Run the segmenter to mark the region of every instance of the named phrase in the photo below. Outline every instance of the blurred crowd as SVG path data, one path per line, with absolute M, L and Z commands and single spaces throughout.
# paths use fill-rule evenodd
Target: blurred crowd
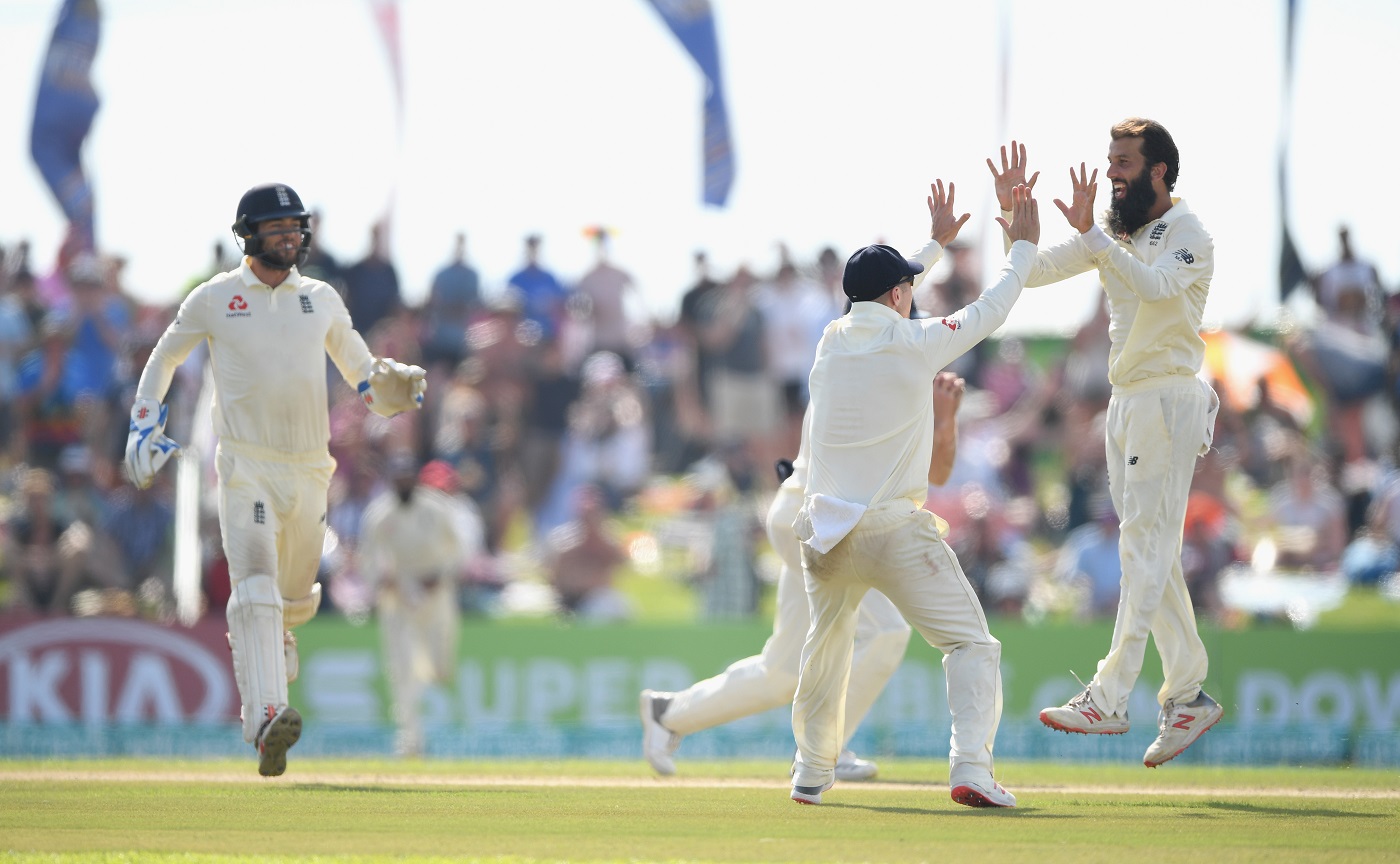
M 591 230 L 597 260 L 585 274 L 559 274 L 550 268 L 543 236 L 524 238 L 519 269 L 502 285 L 486 285 L 469 260 L 465 235 L 445 239 L 446 255 L 421 303 L 406 302 L 394 262 L 378 229 L 360 260 L 341 262 L 316 244 L 302 272 L 336 286 L 373 353 L 426 367 L 430 392 L 423 411 L 386 420 L 368 412 L 330 366 L 333 477 L 322 570 L 325 612 L 366 616 L 372 608 L 358 546 L 365 508 L 394 483 L 389 458 L 411 453 L 419 482 L 453 497 L 480 531 L 479 550 L 458 574 L 460 608 L 483 615 L 546 614 L 595 621 L 625 620 L 642 614 L 628 574 L 678 583 L 706 620 L 758 615 L 773 569 L 761 518 L 778 481 L 772 465 L 797 451 L 811 359 L 824 325 L 843 311 L 843 253 L 829 248 L 809 262 L 781 253 L 774 271 L 712 273 L 703 252 L 677 264 L 678 309 L 664 321 L 648 315 L 632 276 L 611 258 L 607 229 Z M 1282 400 L 1270 375 L 1215 384 L 1224 397 L 1213 448 L 1198 466 L 1187 516 L 1181 561 L 1200 616 L 1224 623 L 1245 616 L 1294 615 L 1274 577 L 1299 577 L 1313 588 L 1385 582 L 1400 566 L 1400 287 L 1388 291 L 1342 230 L 1337 262 L 1313 275 L 1283 327 L 1265 334 L 1239 334 L 1247 346 L 1276 354 L 1307 388 Z M 23 240 L 0 246 L 0 604 L 44 614 L 173 616 L 174 466 L 148 490 L 134 489 L 121 474 L 128 410 L 145 359 L 178 306 L 138 303 L 123 282 L 124 260 L 64 244 L 51 266 L 34 262 Z M 1103 305 L 1068 339 L 989 339 L 954 364 L 969 388 L 960 412 L 958 457 L 949 483 L 931 489 L 927 506 L 950 522 L 950 542 L 989 612 L 1031 618 L 1112 616 L 1119 589 L 1116 516 L 1107 492 L 1102 427 L 1109 397 L 1107 311 Z M 202 359 L 195 355 L 176 374 L 167 432 L 210 469 Z M 980 293 L 982 265 L 970 247 L 954 246 L 916 298 L 918 308 L 938 316 L 964 306 Z M 210 481 L 199 503 L 203 608 L 220 614 L 229 592 Z M 209 269 L 187 287 L 238 264 L 218 243 Z M 1207 365 L 1215 376 L 1251 374 L 1228 356 Z

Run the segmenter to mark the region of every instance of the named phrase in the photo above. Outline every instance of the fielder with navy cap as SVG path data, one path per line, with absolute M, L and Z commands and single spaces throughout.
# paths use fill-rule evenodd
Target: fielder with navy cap
M 819 804 L 832 783 L 845 736 L 844 716 L 859 603 L 872 588 L 884 594 L 931 646 L 943 653 L 952 725 L 949 780 L 952 800 L 974 807 L 1014 807 L 1015 797 L 994 780 L 992 750 L 1001 711 L 1000 643 L 991 635 L 980 602 L 946 541 L 947 524 L 924 508 L 934 439 L 931 383 L 942 368 L 995 331 L 1005 321 L 1033 264 L 1039 235 L 1038 211 L 1028 189 L 1020 186 L 1010 221 L 998 217 L 1012 247 L 996 282 L 973 303 L 943 318 L 910 319 L 914 278 L 923 268 L 888 246 L 867 246 L 850 257 L 843 286 L 853 308 L 825 328 L 812 369 L 808 475 L 804 500 L 793 527 L 799 540 L 811 624 L 801 653 L 799 682 L 793 705 L 793 729 L 799 752 L 790 798 L 800 803 Z M 954 188 L 938 181 L 930 188 L 931 240 L 943 247 L 954 239 L 969 216 L 954 217 Z

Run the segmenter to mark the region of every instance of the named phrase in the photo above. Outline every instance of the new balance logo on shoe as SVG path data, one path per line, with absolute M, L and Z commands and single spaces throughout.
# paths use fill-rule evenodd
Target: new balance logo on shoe
M 1190 724 L 1196 720 L 1196 715 L 1181 714 L 1177 720 L 1177 721 L 1171 724 L 1173 727 L 1184 730 L 1190 730 Z
M 1040 712 L 1039 718 L 1043 724 L 1051 728 L 1068 733 L 1107 735 L 1126 733 L 1130 727 L 1126 713 L 1120 714 L 1106 710 L 1095 702 L 1090 688 L 1086 687 L 1081 693 L 1069 701 L 1066 705 L 1047 708 Z

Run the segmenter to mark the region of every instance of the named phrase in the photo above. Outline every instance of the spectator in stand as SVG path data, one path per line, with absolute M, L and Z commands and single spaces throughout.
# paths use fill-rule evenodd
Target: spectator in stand
M 304 276 L 321 280 L 331 285 L 344 296 L 346 292 L 345 269 L 337 259 L 325 249 L 320 239 L 322 230 L 323 215 L 318 211 L 312 211 L 308 226 L 312 232 L 305 264 L 298 271 Z M 233 260 L 216 272 L 223 272 L 238 267 L 238 260 Z
M 66 361 L 65 375 L 69 377 L 77 403 L 85 441 L 94 447 L 102 444 L 110 422 L 109 398 L 113 397 L 117 376 L 117 361 L 125 350 L 124 337 L 131 330 L 132 317 L 126 299 L 122 296 L 119 282 L 120 266 L 114 268 L 90 253 L 83 252 L 74 258 L 69 268 L 70 301 L 63 307 L 73 333 Z
M 435 273 L 422 317 L 424 321 L 423 348 L 424 362 L 430 371 L 449 372 L 467 358 L 467 333 L 472 321 L 483 311 L 479 273 L 466 262 L 466 234 L 459 231 L 455 236 L 451 261 Z
M 1344 550 L 1340 566 L 1352 584 L 1371 585 L 1378 583 L 1400 570 L 1400 470 L 1394 466 L 1379 480 L 1371 501 L 1365 524 Z
M 782 408 L 778 447 L 785 453 L 796 453 L 801 439 L 801 428 L 808 398 L 807 380 L 824 327 L 841 313 L 830 315 L 828 304 L 823 301 L 821 287 L 801 274 L 786 248 L 782 246 L 780 265 L 772 280 L 758 285 L 753 302 L 761 314 L 769 366 Z
M 83 439 L 76 382 L 68 370 L 69 349 L 72 345 L 74 329 L 72 322 L 64 313 L 54 311 L 45 317 L 38 346 L 21 360 L 19 369 L 17 409 L 28 461 L 38 467 L 56 471 L 60 454 L 65 447 L 81 443 Z
M 756 279 L 746 267 L 741 267 L 723 287 L 712 294 L 713 306 L 700 328 L 700 342 L 715 355 L 716 363 L 711 375 L 712 395 L 710 415 L 713 421 L 711 445 L 717 449 L 725 449 L 737 443 L 747 448 L 754 464 L 771 464 L 784 453 L 775 437 L 780 425 L 781 407 L 778 390 L 770 374 L 770 360 L 763 336 L 766 330 L 765 318 L 755 299 Z
M 70 522 L 54 509 L 55 486 L 53 475 L 43 468 L 29 468 L 24 471 L 19 484 L 20 508 L 9 517 L 0 564 L 9 574 L 11 608 L 49 615 L 70 615 L 75 594 L 88 587 L 121 590 L 127 588 L 127 574 L 117 563 L 101 559 L 95 552 L 94 544 L 97 534 L 93 528 L 81 522 Z
M 1317 321 L 1290 344 L 1296 360 L 1321 387 L 1325 398 L 1328 434 L 1346 464 L 1352 465 L 1370 460 L 1377 454 L 1366 434 L 1363 416 L 1368 403 L 1385 391 L 1389 346 L 1381 327 L 1384 299 L 1375 267 L 1371 263 L 1357 257 L 1352 248 L 1348 229 L 1344 225 L 1338 232 L 1340 251 L 1337 262 L 1310 281 L 1322 313 Z
M 532 365 L 532 385 L 529 400 L 524 412 L 521 452 L 521 470 L 524 482 L 525 506 L 535 515 L 543 503 L 557 476 L 561 461 L 562 447 L 569 428 L 569 416 L 573 405 L 581 397 L 582 385 L 579 377 L 566 368 L 561 345 L 557 339 L 546 339 L 541 343 L 539 352 Z
M 143 601 L 165 609 L 173 608 L 173 567 L 174 511 L 170 501 L 171 491 L 166 483 L 142 489 L 123 486 L 115 495 L 111 511 L 102 527 L 104 533 L 111 538 L 118 560 L 112 563 L 130 576 L 132 587 L 142 587 Z
M 608 622 L 625 620 L 633 616 L 632 604 L 627 595 L 617 589 L 615 582 L 618 572 L 628 560 L 627 552 L 616 537 L 616 530 L 609 522 L 608 508 L 602 490 L 590 483 L 575 489 L 574 518 L 552 530 L 548 536 L 546 567 L 561 610 L 571 617 L 590 622 Z
M 19 393 L 18 366 L 21 359 L 32 349 L 35 339 L 35 331 L 26 312 L 24 299 L 19 295 L 15 279 L 6 268 L 0 268 L 0 460 L 10 452 L 10 443 L 18 423 L 15 406 Z
M 1072 585 L 1083 591 L 1084 601 L 1081 611 L 1087 616 L 1098 617 L 1114 614 L 1118 605 L 1122 572 L 1118 549 L 1120 533 L 1117 515 L 1105 488 L 1090 504 L 1091 521 L 1071 531 L 1060 551 L 1056 566 L 1056 576 L 1060 582 Z
M 620 358 L 610 352 L 597 352 L 586 361 L 581 372 L 582 392 L 570 411 L 568 431 L 564 440 L 560 467 L 548 497 L 537 516 L 537 531 L 542 534 L 573 518 L 579 490 L 584 485 L 596 487 L 610 513 L 620 511 L 644 485 L 650 475 L 652 446 L 646 405 L 636 385 L 627 374 Z
M 371 226 L 370 247 L 365 257 L 344 271 L 345 303 L 351 315 L 352 327 L 370 342 L 375 327 L 383 320 L 392 315 L 403 305 L 397 271 L 391 259 L 386 224 L 381 222 Z
M 476 360 L 470 360 L 461 365 L 443 395 L 433 436 L 432 456 L 452 469 L 460 486 L 460 492 L 472 500 L 480 513 L 485 527 L 485 548 L 490 555 L 497 555 L 502 549 L 503 538 L 515 511 L 514 493 L 508 488 L 512 481 L 502 475 L 510 469 L 503 465 L 496 432 L 497 422 L 493 408 L 484 391 L 480 389 L 484 366 Z
M 1284 570 L 1334 572 L 1339 569 L 1341 555 L 1347 541 L 1345 505 L 1340 494 L 1328 478 L 1322 460 L 1313 454 L 1305 441 L 1298 439 L 1287 459 L 1287 478 L 1270 490 L 1267 523 L 1268 539 L 1277 550 L 1274 567 Z
M 540 263 L 540 252 L 543 240 L 539 234 L 530 234 L 525 239 L 525 265 L 508 280 L 507 292 L 517 294 L 519 307 L 525 319 L 537 325 L 543 337 L 557 337 L 564 322 L 570 292 L 553 273 Z
M 712 318 L 716 308 L 715 295 L 722 286 L 710 276 L 707 256 L 704 251 L 697 251 L 694 256 L 696 280 L 683 294 L 677 320 L 679 332 L 688 356 L 688 373 L 681 379 L 676 402 L 682 434 L 689 440 L 689 449 L 701 455 L 708 450 L 712 431 L 712 375 L 719 362 L 716 354 L 701 337 Z
M 642 334 L 637 332 L 641 324 L 641 299 L 634 279 L 631 274 L 612 263 L 609 256 L 610 230 L 602 226 L 592 226 L 587 232 L 596 245 L 596 261 L 594 267 L 574 284 L 574 296 L 580 300 L 584 323 L 590 336 L 585 340 L 590 352 L 609 351 L 621 358 L 629 372 L 635 370 L 635 353 Z

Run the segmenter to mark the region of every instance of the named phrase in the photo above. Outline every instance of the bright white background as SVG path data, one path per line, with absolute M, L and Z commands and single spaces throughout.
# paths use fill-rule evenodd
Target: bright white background
M 1048 241 L 1068 231 L 1050 199 L 1067 193 L 1066 168 L 1075 163 L 1104 164 L 1110 124 L 1133 113 L 1158 118 L 1172 131 L 1183 153 L 1178 189 L 1216 237 L 1217 265 L 1208 318 L 1233 327 L 1275 318 L 1278 248 L 1277 143 L 1290 137 L 1291 225 L 1305 264 L 1319 269 L 1335 258 L 1337 226 L 1348 223 L 1357 252 L 1376 261 L 1388 289 L 1400 282 L 1400 256 L 1386 184 L 1394 177 L 1400 5 L 1390 0 L 1302 0 L 1293 119 L 1282 118 L 1283 0 L 1182 0 L 1176 3 L 886 0 L 820 3 L 785 0 L 714 0 L 738 174 L 727 209 L 701 206 L 699 143 L 703 78 L 645 0 L 401 0 L 405 95 L 403 128 L 397 126 L 388 63 L 366 0 L 100 0 L 104 18 L 94 78 L 102 103 L 83 157 L 96 189 L 98 238 L 102 249 L 129 257 L 130 290 L 143 299 L 171 300 L 192 276 L 206 269 L 246 187 L 271 180 L 289 183 L 323 216 L 321 242 L 347 264 L 365 253 L 370 224 L 392 205 L 393 252 L 407 299 L 420 301 L 459 229 L 468 232 L 469 256 L 493 291 L 520 265 L 523 235 L 542 232 L 545 262 L 567 280 L 585 273 L 594 255 L 582 229 L 598 222 L 617 229 L 612 258 L 635 274 L 655 315 L 669 319 L 691 277 L 690 254 L 706 248 L 722 277 L 741 262 L 768 271 L 781 241 L 805 264 L 829 243 L 844 256 L 860 245 L 885 240 L 909 252 L 926 234 L 926 184 L 937 176 L 957 183 L 961 208 L 973 212 L 963 238 L 1000 253 L 985 158 L 1013 134 L 1029 143 Z M 64 223 L 27 152 L 36 78 L 60 0 L 3 0 L 0 14 L 0 244 L 30 240 L 40 272 L 51 268 Z M 1082 280 L 1027 293 L 1007 326 L 1017 332 L 1061 331 L 1078 325 L 1096 300 L 1095 286 Z M 1012 45 L 1006 114 L 1000 110 L 997 33 L 1004 14 Z

